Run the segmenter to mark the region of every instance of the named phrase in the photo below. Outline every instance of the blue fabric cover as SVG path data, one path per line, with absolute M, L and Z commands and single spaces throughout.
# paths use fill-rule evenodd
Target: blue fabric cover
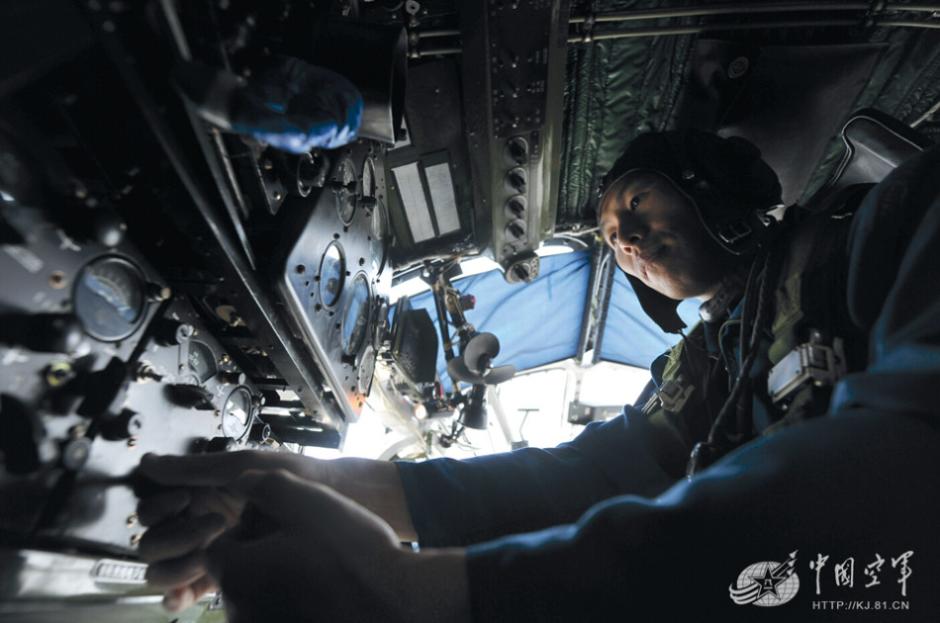
M 350 81 L 336 72 L 306 63 L 296 58 L 280 56 L 274 58 L 269 66 L 243 88 L 232 93 L 228 114 L 233 131 L 252 136 L 278 149 L 301 155 L 317 148 L 335 149 L 356 140 L 361 124 L 364 105 L 362 95 Z
M 643 311 L 631 285 L 622 271 L 616 269 L 600 351 L 600 359 L 633 366 L 648 368 L 655 358 L 670 348 L 680 339 L 680 335 L 664 333 Z M 698 300 L 691 299 L 681 302 L 676 311 L 689 328 L 698 322 Z
M 590 280 L 591 259 L 589 250 L 541 258 L 540 276 L 526 286 L 508 284 L 498 270 L 455 280 L 454 284 L 462 293 L 476 296 L 476 308 L 466 313 L 468 319 L 478 331 L 492 332 L 500 339 L 501 351 L 493 365 L 511 364 L 521 371 L 576 356 Z M 663 333 L 643 312 L 629 283 L 621 271 L 617 269 L 601 351 L 601 359 L 647 369 L 655 358 L 674 344 L 680 336 Z M 437 317 L 431 292 L 425 292 L 411 298 L 412 308 L 426 308 L 437 326 Z M 686 301 L 679 305 L 679 315 L 691 327 L 698 319 L 698 304 L 694 301 Z M 442 350 L 438 353 L 437 370 L 448 390 L 451 386 Z
M 513 364 L 519 370 L 529 369 L 574 356 L 577 352 L 590 276 L 590 255 L 586 250 L 541 258 L 540 275 L 531 283 L 523 286 L 507 283 L 499 270 L 495 270 L 455 280 L 453 285 L 464 294 L 473 294 L 476 298 L 476 308 L 466 312 L 467 319 L 480 332 L 490 331 L 499 338 L 501 350 L 493 365 Z M 437 326 L 437 317 L 431 292 L 426 292 L 411 298 L 412 308 L 426 308 Z M 447 372 L 442 348 L 438 354 L 437 370 L 446 388 L 450 389 L 450 379 Z

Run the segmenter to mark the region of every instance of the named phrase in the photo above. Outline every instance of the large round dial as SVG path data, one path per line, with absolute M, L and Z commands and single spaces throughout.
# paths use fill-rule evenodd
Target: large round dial
M 124 258 L 110 256 L 94 260 L 83 268 L 76 281 L 74 296 L 75 313 L 88 335 L 104 341 L 116 341 L 127 337 L 139 327 L 143 319 L 145 304 L 145 281 L 139 269 Z
M 326 250 L 321 261 L 318 279 L 320 299 L 323 305 L 332 306 L 337 302 L 342 291 L 345 278 L 346 269 L 344 256 L 338 243 L 332 242 Z
M 244 386 L 238 386 L 230 393 L 224 404 L 222 412 L 222 430 L 223 436 L 237 440 L 242 439 L 247 433 L 252 421 L 252 396 L 250 390 Z
M 342 350 L 346 356 L 355 356 L 361 348 L 368 333 L 371 315 L 371 294 L 366 274 L 360 273 L 355 277 L 352 287 L 342 318 Z

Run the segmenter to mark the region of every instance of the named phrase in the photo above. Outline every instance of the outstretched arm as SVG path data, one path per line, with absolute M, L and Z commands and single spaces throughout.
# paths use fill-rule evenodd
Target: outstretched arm
M 437 459 L 415 464 L 397 463 L 416 533 L 422 546 L 445 546 L 466 545 L 510 534 L 535 530 L 574 521 L 591 506 L 607 498 L 628 493 L 648 497 L 658 495 L 675 481 L 660 465 L 652 450 L 653 431 L 642 415 L 627 406 L 626 413 L 606 422 L 591 423 L 574 441 L 549 449 L 532 448 L 465 460 Z

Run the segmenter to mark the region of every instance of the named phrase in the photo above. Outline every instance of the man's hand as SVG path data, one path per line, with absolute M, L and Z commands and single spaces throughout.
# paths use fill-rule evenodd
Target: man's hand
M 295 467 L 297 456 L 279 453 L 247 451 L 178 457 L 146 455 L 140 463 L 139 474 L 165 487 L 157 493 L 141 499 L 138 505 L 138 518 L 142 525 L 149 527 L 141 540 L 138 552 L 142 560 L 148 563 L 147 578 L 149 585 L 166 590 L 164 604 L 171 611 L 183 610 L 205 593 L 218 590 L 205 570 L 204 549 L 226 529 L 236 524 L 244 506 L 242 499 L 226 490 L 226 486 L 247 470 L 271 470 Z M 304 465 L 309 472 L 313 465 Z
M 142 525 L 150 527 L 140 542 L 139 553 L 143 561 L 149 562 L 148 583 L 165 590 L 165 606 L 173 611 L 186 608 L 202 595 L 218 589 L 206 573 L 204 549 L 222 532 L 236 523 L 245 504 L 240 496 L 230 491 L 227 486 L 248 470 L 270 471 L 285 470 L 302 479 L 327 485 L 381 516 L 395 528 L 401 540 L 411 540 L 415 538 L 396 467 L 392 463 L 359 459 L 318 460 L 290 453 L 253 451 L 181 456 L 145 455 L 139 467 L 139 474 L 167 488 L 140 500 L 137 514 Z
M 352 621 L 375 620 L 400 621 L 464 621 L 469 619 L 464 551 L 446 550 L 418 554 L 402 549 L 395 531 L 378 516 L 328 487 L 298 477 L 286 471 L 249 471 L 228 486 L 247 503 L 241 524 L 214 541 L 206 552 L 211 577 L 221 586 L 229 621 Z

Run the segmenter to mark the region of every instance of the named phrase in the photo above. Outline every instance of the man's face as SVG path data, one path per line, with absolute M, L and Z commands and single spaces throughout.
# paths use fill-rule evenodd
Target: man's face
M 606 242 L 614 251 L 617 264 L 626 272 L 660 293 L 677 300 L 695 297 L 707 298 L 713 295 L 723 275 L 722 250 L 712 239 L 699 220 L 692 204 L 667 178 L 653 172 L 639 172 L 625 176 L 609 188 L 602 199 L 599 228 Z

